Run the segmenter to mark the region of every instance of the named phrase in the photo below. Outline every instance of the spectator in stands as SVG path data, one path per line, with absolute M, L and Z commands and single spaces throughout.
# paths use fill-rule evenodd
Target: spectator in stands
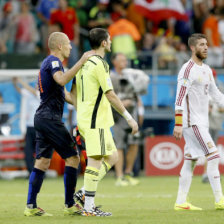
M 88 0 L 68 0 L 68 5 L 73 8 L 75 8 L 78 19 L 80 26 L 81 27 L 87 27 L 88 23 L 88 15 L 86 9 L 85 11 L 85 7 L 86 5 Z
M 13 8 L 11 3 L 9 2 L 5 3 L 5 4 L 2 9 L 2 13 L 0 13 L 0 53 L 5 53 L 10 52 L 10 54 L 13 50 L 13 46 L 15 34 L 15 17 L 12 12 L 12 10 Z
M 209 13 L 208 6 L 206 2 L 207 1 L 201 0 L 193 0 L 193 28 L 195 33 L 202 33 L 202 29 L 204 22 L 207 17 Z
M 156 47 L 156 45 L 155 36 L 151 33 L 145 33 L 145 35 L 143 37 L 143 43 L 142 52 L 143 54 L 139 56 L 140 64 L 141 68 L 151 68 L 152 66 L 152 56 L 153 52 Z
M 89 13 L 89 20 L 88 24 L 89 28 L 96 28 L 94 27 L 107 28 L 111 23 L 112 25 L 112 21 L 110 15 L 110 14 L 107 10 L 108 5 L 109 1 L 110 0 L 98 0 L 98 1 L 97 5 L 92 8 L 91 9 Z
M 2 126 L 6 124 L 9 118 L 9 115 L 8 114 L 1 111 L 0 114 L 0 135 L 4 134 L 2 132 Z M 3 97 L 1 93 L 0 94 L 0 106 L 4 105 L 3 104 Z
M 39 0 L 37 8 L 37 14 L 41 22 L 40 27 L 40 31 L 42 43 L 43 49 L 44 49 L 46 53 L 48 48 L 47 45 L 47 40 L 49 31 L 48 30 L 49 23 L 50 19 L 51 11 L 58 8 L 58 0 Z
M 34 125 L 34 117 L 36 110 L 38 107 L 40 103 L 39 92 L 36 87 L 35 89 L 27 83 L 21 79 L 17 77 L 13 78 L 13 82 L 14 86 L 19 93 L 20 93 L 22 97 L 21 112 L 22 120 L 21 124 L 22 123 L 24 122 L 26 127 L 25 134 L 25 145 L 24 149 L 26 166 L 29 173 L 29 175 L 32 171 L 34 164 L 34 155 L 35 151 L 36 135 Z
M 17 15 L 16 22 L 17 27 L 16 31 L 15 44 L 15 52 L 21 54 L 31 54 L 35 52 L 36 43 L 38 39 L 38 34 L 37 32 L 35 20 L 32 14 L 30 13 L 29 8 L 29 3 L 26 1 L 24 1 L 20 3 L 20 7 L 21 6 L 19 15 Z
M 162 38 L 156 49 L 156 51 L 158 54 L 158 64 L 159 68 L 164 69 L 170 68 L 174 68 L 176 64 L 177 60 L 176 59 L 176 50 L 173 45 L 173 38 L 172 34 L 168 34 L 168 35 Z
M 79 57 L 79 53 L 78 48 L 80 39 L 79 38 L 79 24 L 76 13 L 75 9 L 68 7 L 68 4 L 66 0 L 59 0 L 58 5 L 59 3 L 59 8 L 55 10 L 51 13 L 50 20 L 50 24 L 52 25 L 56 23 L 61 24 L 62 28 L 62 32 L 66 34 L 69 38 L 71 42 L 72 49 L 68 60 L 68 68 L 71 68 L 77 61 Z
M 126 11 L 126 19 L 127 19 L 131 22 L 136 26 L 138 30 L 142 37 L 145 34 L 146 30 L 146 26 L 145 21 L 143 16 L 137 12 L 136 13 L 134 2 L 133 0 L 127 0 L 125 5 Z
M 137 156 L 138 150 L 139 139 L 138 135 L 132 135 L 127 124 L 125 120 L 121 115 L 115 111 L 113 111 L 115 124 L 113 128 L 114 139 L 117 147 L 118 153 L 118 161 L 115 165 L 116 176 L 117 178 L 115 185 L 120 186 L 137 185 L 140 181 L 132 177 L 133 166 Z M 139 120 L 139 125 L 141 126 L 143 122 L 143 108 L 141 100 L 137 94 L 133 85 L 130 81 L 130 79 L 127 74 L 123 74 L 122 72 L 127 66 L 127 59 L 125 55 L 121 53 L 113 54 L 112 61 L 114 68 L 111 72 L 111 80 L 113 84 L 115 92 L 121 100 L 125 107 L 135 120 Z M 124 163 L 126 164 L 124 172 L 123 173 L 123 169 Z M 125 159 L 123 158 L 125 153 Z
M 109 26 L 108 30 L 110 34 L 112 42 L 112 53 L 116 53 L 120 52 L 124 54 L 130 59 L 135 59 L 137 55 L 136 45 L 136 41 L 137 42 L 141 40 L 141 36 L 138 30 L 135 25 L 131 22 L 124 18 L 120 18 L 122 19 L 119 19 L 111 25 Z
M 211 12 L 208 16 L 204 22 L 203 27 L 203 32 L 207 37 L 209 47 L 208 51 L 208 55 L 207 62 L 210 66 L 215 67 L 222 67 L 223 65 L 223 51 L 221 47 L 221 39 L 220 34 L 218 28 L 218 21 L 224 18 L 224 8 L 221 9 L 219 9 L 215 12 Z

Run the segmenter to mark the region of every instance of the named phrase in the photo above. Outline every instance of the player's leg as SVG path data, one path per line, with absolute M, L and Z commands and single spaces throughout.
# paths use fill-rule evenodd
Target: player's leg
M 84 210 L 88 211 L 92 210 L 95 206 L 95 202 L 94 202 L 98 184 L 99 178 L 99 170 L 101 166 L 102 162 L 102 156 L 89 156 L 88 159 L 88 164 L 85 171 L 84 176 L 84 180 L 85 198 Z
M 55 149 L 58 153 L 65 161 L 64 179 L 65 197 L 65 202 L 64 215 L 76 215 L 80 208 L 78 208 L 75 204 L 73 196 L 74 194 L 77 182 L 77 171 L 79 163 L 79 159 L 78 152 L 75 146 L 75 143 L 72 138 L 68 131 L 65 127 L 63 123 L 61 121 L 57 121 L 56 123 L 55 121 L 54 133 L 51 133 L 49 137 L 52 144 Z
M 102 161 L 104 157 L 108 155 L 112 155 L 115 150 L 114 147 L 113 142 L 108 140 L 107 130 L 106 132 L 104 129 L 89 129 L 85 131 L 85 138 L 86 150 L 88 158 L 88 163 L 85 171 L 84 178 L 85 200 L 84 205 L 84 209 L 82 215 L 89 216 L 87 215 L 100 216 L 110 216 L 111 213 L 104 212 L 95 206 L 95 202 L 94 202 L 98 184 L 99 180 L 99 172 L 104 170 L 103 174 L 101 174 L 101 178 L 105 175 L 108 168 L 107 163 L 110 165 L 113 165 L 113 161 L 112 157 L 108 158 L 108 159 L 102 166 Z M 111 138 L 112 140 L 112 136 L 108 136 Z M 110 152 L 108 154 L 108 148 Z
M 118 157 L 118 161 L 115 165 L 115 170 L 117 181 L 116 179 L 115 185 L 118 186 L 128 186 L 127 180 L 126 182 L 124 179 L 124 175 L 123 171 L 124 163 L 124 150 L 122 149 L 117 149 Z
M 178 211 L 179 210 L 201 210 L 203 209 L 194 206 L 188 202 L 187 201 L 187 195 L 188 195 L 192 180 L 193 172 L 196 162 L 198 157 L 203 155 L 203 152 L 200 152 L 202 151 L 197 149 L 200 148 L 200 144 L 198 143 L 197 139 L 194 134 L 193 130 L 191 127 L 183 130 L 183 135 L 185 140 L 184 157 L 184 163 L 181 170 L 179 178 L 179 185 L 177 197 L 174 209 Z
M 43 181 L 45 173 L 48 168 L 49 167 L 52 154 L 52 150 L 51 146 L 42 135 L 40 132 L 37 132 L 36 154 L 36 159 L 34 167 L 30 175 L 29 181 L 29 185 L 27 203 L 24 213 L 25 216 L 52 216 L 37 207 L 37 201 L 36 203 L 37 196 L 40 191 Z
M 216 152 L 211 153 L 206 156 L 207 158 L 207 173 L 213 192 L 215 199 L 215 208 L 218 209 L 224 209 L 224 201 L 220 179 L 219 164 L 220 157 L 218 151 L 214 151 Z
M 24 149 L 25 157 L 26 166 L 29 173 L 29 175 L 30 175 L 33 169 L 34 165 L 34 159 L 35 143 L 35 138 L 36 140 L 35 133 L 35 129 L 32 127 L 27 127 L 25 139 L 25 145 Z
M 114 165 L 118 163 L 119 157 L 118 151 L 115 145 L 110 129 L 104 129 L 104 134 L 105 144 L 104 142 L 105 148 L 105 153 L 99 173 L 99 181 L 103 179 L 106 174 Z M 123 167 L 122 168 L 123 170 Z
M 193 126 L 192 126 L 195 135 L 197 139 L 200 144 L 202 150 L 207 159 L 207 172 L 209 180 L 210 183 L 215 197 L 215 208 L 218 209 L 224 209 L 224 201 L 221 184 L 220 182 L 219 163 L 219 154 L 214 142 L 208 130 L 208 129 L 200 127 L 199 127 L 195 125 Z
M 124 166 L 124 151 L 127 147 L 127 134 L 125 130 L 117 124 L 116 123 L 113 127 L 113 135 L 115 143 L 117 148 L 118 156 L 118 160 L 115 164 L 115 169 L 116 179 L 117 177 L 115 184 L 117 186 L 128 186 L 128 182 L 124 179 L 124 174 L 123 170 Z
M 132 174 L 133 169 L 135 161 L 137 156 L 138 150 L 138 145 L 136 144 L 131 144 L 128 149 L 126 155 L 126 163 L 125 174 L 125 178 L 128 182 L 131 185 L 135 185 L 139 184 L 139 179 L 138 181 L 135 177 L 134 179 L 131 174 Z

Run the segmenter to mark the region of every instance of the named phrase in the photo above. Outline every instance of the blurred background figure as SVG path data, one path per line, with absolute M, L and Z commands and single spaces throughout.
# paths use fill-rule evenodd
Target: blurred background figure
M 137 156 L 138 151 L 139 137 L 137 134 L 135 136 L 131 135 L 130 129 L 126 123 L 124 118 L 119 114 L 113 110 L 115 124 L 112 129 L 113 129 L 113 134 L 116 146 L 118 150 L 118 161 L 115 165 L 115 170 L 117 179 L 115 185 L 120 186 L 136 185 L 140 182 L 136 178 L 132 177 L 132 173 L 134 164 Z M 113 54 L 112 63 L 114 67 L 111 71 L 111 78 L 115 92 L 121 100 L 124 105 L 128 111 L 133 117 L 137 121 L 139 121 L 139 126 L 141 126 L 143 122 L 144 109 L 141 101 L 133 85 L 130 81 L 128 74 L 123 74 L 122 72 L 127 66 L 127 59 L 125 55 L 121 53 Z M 123 170 L 125 163 L 125 168 L 123 172 Z
M 208 49 L 208 57 L 206 61 L 209 65 L 216 68 L 223 67 L 223 61 L 224 59 L 223 54 L 223 50 L 221 47 L 221 40 L 222 42 L 221 36 L 219 31 L 219 27 L 218 25 L 219 21 L 224 19 L 224 8 L 218 8 L 220 9 L 215 9 L 210 12 L 205 20 L 203 24 L 203 32 L 206 36 L 208 41 L 209 48 Z
M 56 24 L 60 24 L 61 28 L 61 31 L 65 33 L 67 35 L 71 42 L 72 49 L 70 55 L 68 59 L 68 65 L 67 63 L 68 68 L 71 68 L 77 61 L 79 57 L 79 48 L 78 48 L 80 40 L 79 37 L 79 22 L 76 13 L 75 9 L 68 6 L 68 2 L 65 0 L 58 0 L 58 9 L 53 10 L 50 16 L 50 24 L 52 25 Z
M 26 166 L 29 173 L 29 175 L 32 171 L 34 165 L 34 161 L 35 145 L 36 135 L 34 125 L 34 117 L 36 110 L 40 104 L 40 100 L 39 93 L 38 89 L 31 86 L 26 82 L 19 78 L 13 78 L 13 82 L 14 86 L 18 92 L 22 95 L 21 102 L 21 129 L 22 131 L 25 135 L 25 145 L 24 149 Z M 24 131 L 24 127 L 25 125 L 25 129 Z
M 7 125 L 8 119 L 9 119 L 9 115 L 6 111 L 5 113 L 3 106 L 4 108 L 2 92 L 1 94 L 0 92 L 0 135 L 3 135 L 4 133 L 4 126 Z
M 17 27 L 15 37 L 15 52 L 19 54 L 30 54 L 35 53 L 36 44 L 39 38 L 38 35 L 35 20 L 33 16 L 30 11 L 29 4 L 27 1 L 22 1 L 20 4 L 20 11 L 18 15 L 16 17 L 16 23 Z
M 97 4 L 95 6 L 90 9 L 89 16 L 88 26 L 90 29 L 93 28 L 98 27 L 103 28 L 107 28 L 111 23 L 112 25 L 112 21 L 110 15 L 110 14 L 107 9 L 109 2 L 109 0 L 98 0 Z
M 39 0 L 38 3 L 37 10 L 36 8 L 38 19 L 39 17 L 40 22 L 39 27 L 40 25 L 40 34 L 42 46 L 43 51 L 47 52 L 48 50 L 47 44 L 47 40 L 49 32 L 48 27 L 49 29 L 49 25 L 50 17 L 51 13 L 53 10 L 58 8 L 58 0 Z
M 15 17 L 13 14 L 13 7 L 11 3 L 10 2 L 6 2 L 8 3 L 5 3 L 1 11 L 0 16 L 0 53 L 11 53 L 13 50 L 14 41 L 15 33 Z

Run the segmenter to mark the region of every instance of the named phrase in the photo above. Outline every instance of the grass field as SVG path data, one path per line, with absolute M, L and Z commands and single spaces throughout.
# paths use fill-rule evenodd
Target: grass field
M 45 179 L 43 186 L 38 199 L 38 205 L 55 216 L 51 217 L 23 217 L 23 211 L 25 206 L 27 194 L 28 180 L 19 179 L 10 181 L 4 180 L 0 180 L 0 224 L 63 224 L 87 224 L 91 223 L 96 224 L 149 224 L 174 224 L 178 223 L 185 224 L 208 224 L 214 224 L 223 223 L 224 211 L 214 211 L 214 201 L 211 189 L 209 184 L 201 184 L 201 177 L 194 177 L 190 193 L 191 203 L 203 208 L 203 211 L 191 212 L 187 211 L 183 212 L 174 212 L 173 207 L 175 201 L 178 184 L 178 177 L 140 177 L 140 185 L 133 187 L 127 187 L 119 188 L 114 186 L 114 177 L 106 177 L 99 185 L 96 201 L 96 205 L 103 205 L 103 209 L 113 213 L 113 217 L 82 217 L 78 216 L 70 217 L 64 217 L 62 213 L 64 196 L 63 195 L 63 178 L 49 179 Z M 78 183 L 78 189 L 82 184 L 84 179 L 80 176 Z

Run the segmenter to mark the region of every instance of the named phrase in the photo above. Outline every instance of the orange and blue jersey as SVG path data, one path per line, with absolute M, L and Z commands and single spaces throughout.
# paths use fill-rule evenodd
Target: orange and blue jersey
M 52 55 L 49 55 L 42 63 L 39 74 L 38 79 L 38 83 L 40 94 L 41 103 L 36 112 L 36 116 L 43 118 L 51 119 L 56 120 L 60 120 L 62 119 L 64 103 L 65 101 L 64 87 L 57 84 L 53 77 L 55 73 L 55 72 L 60 71 L 64 72 L 64 69 L 62 63 L 59 58 L 56 57 Z

